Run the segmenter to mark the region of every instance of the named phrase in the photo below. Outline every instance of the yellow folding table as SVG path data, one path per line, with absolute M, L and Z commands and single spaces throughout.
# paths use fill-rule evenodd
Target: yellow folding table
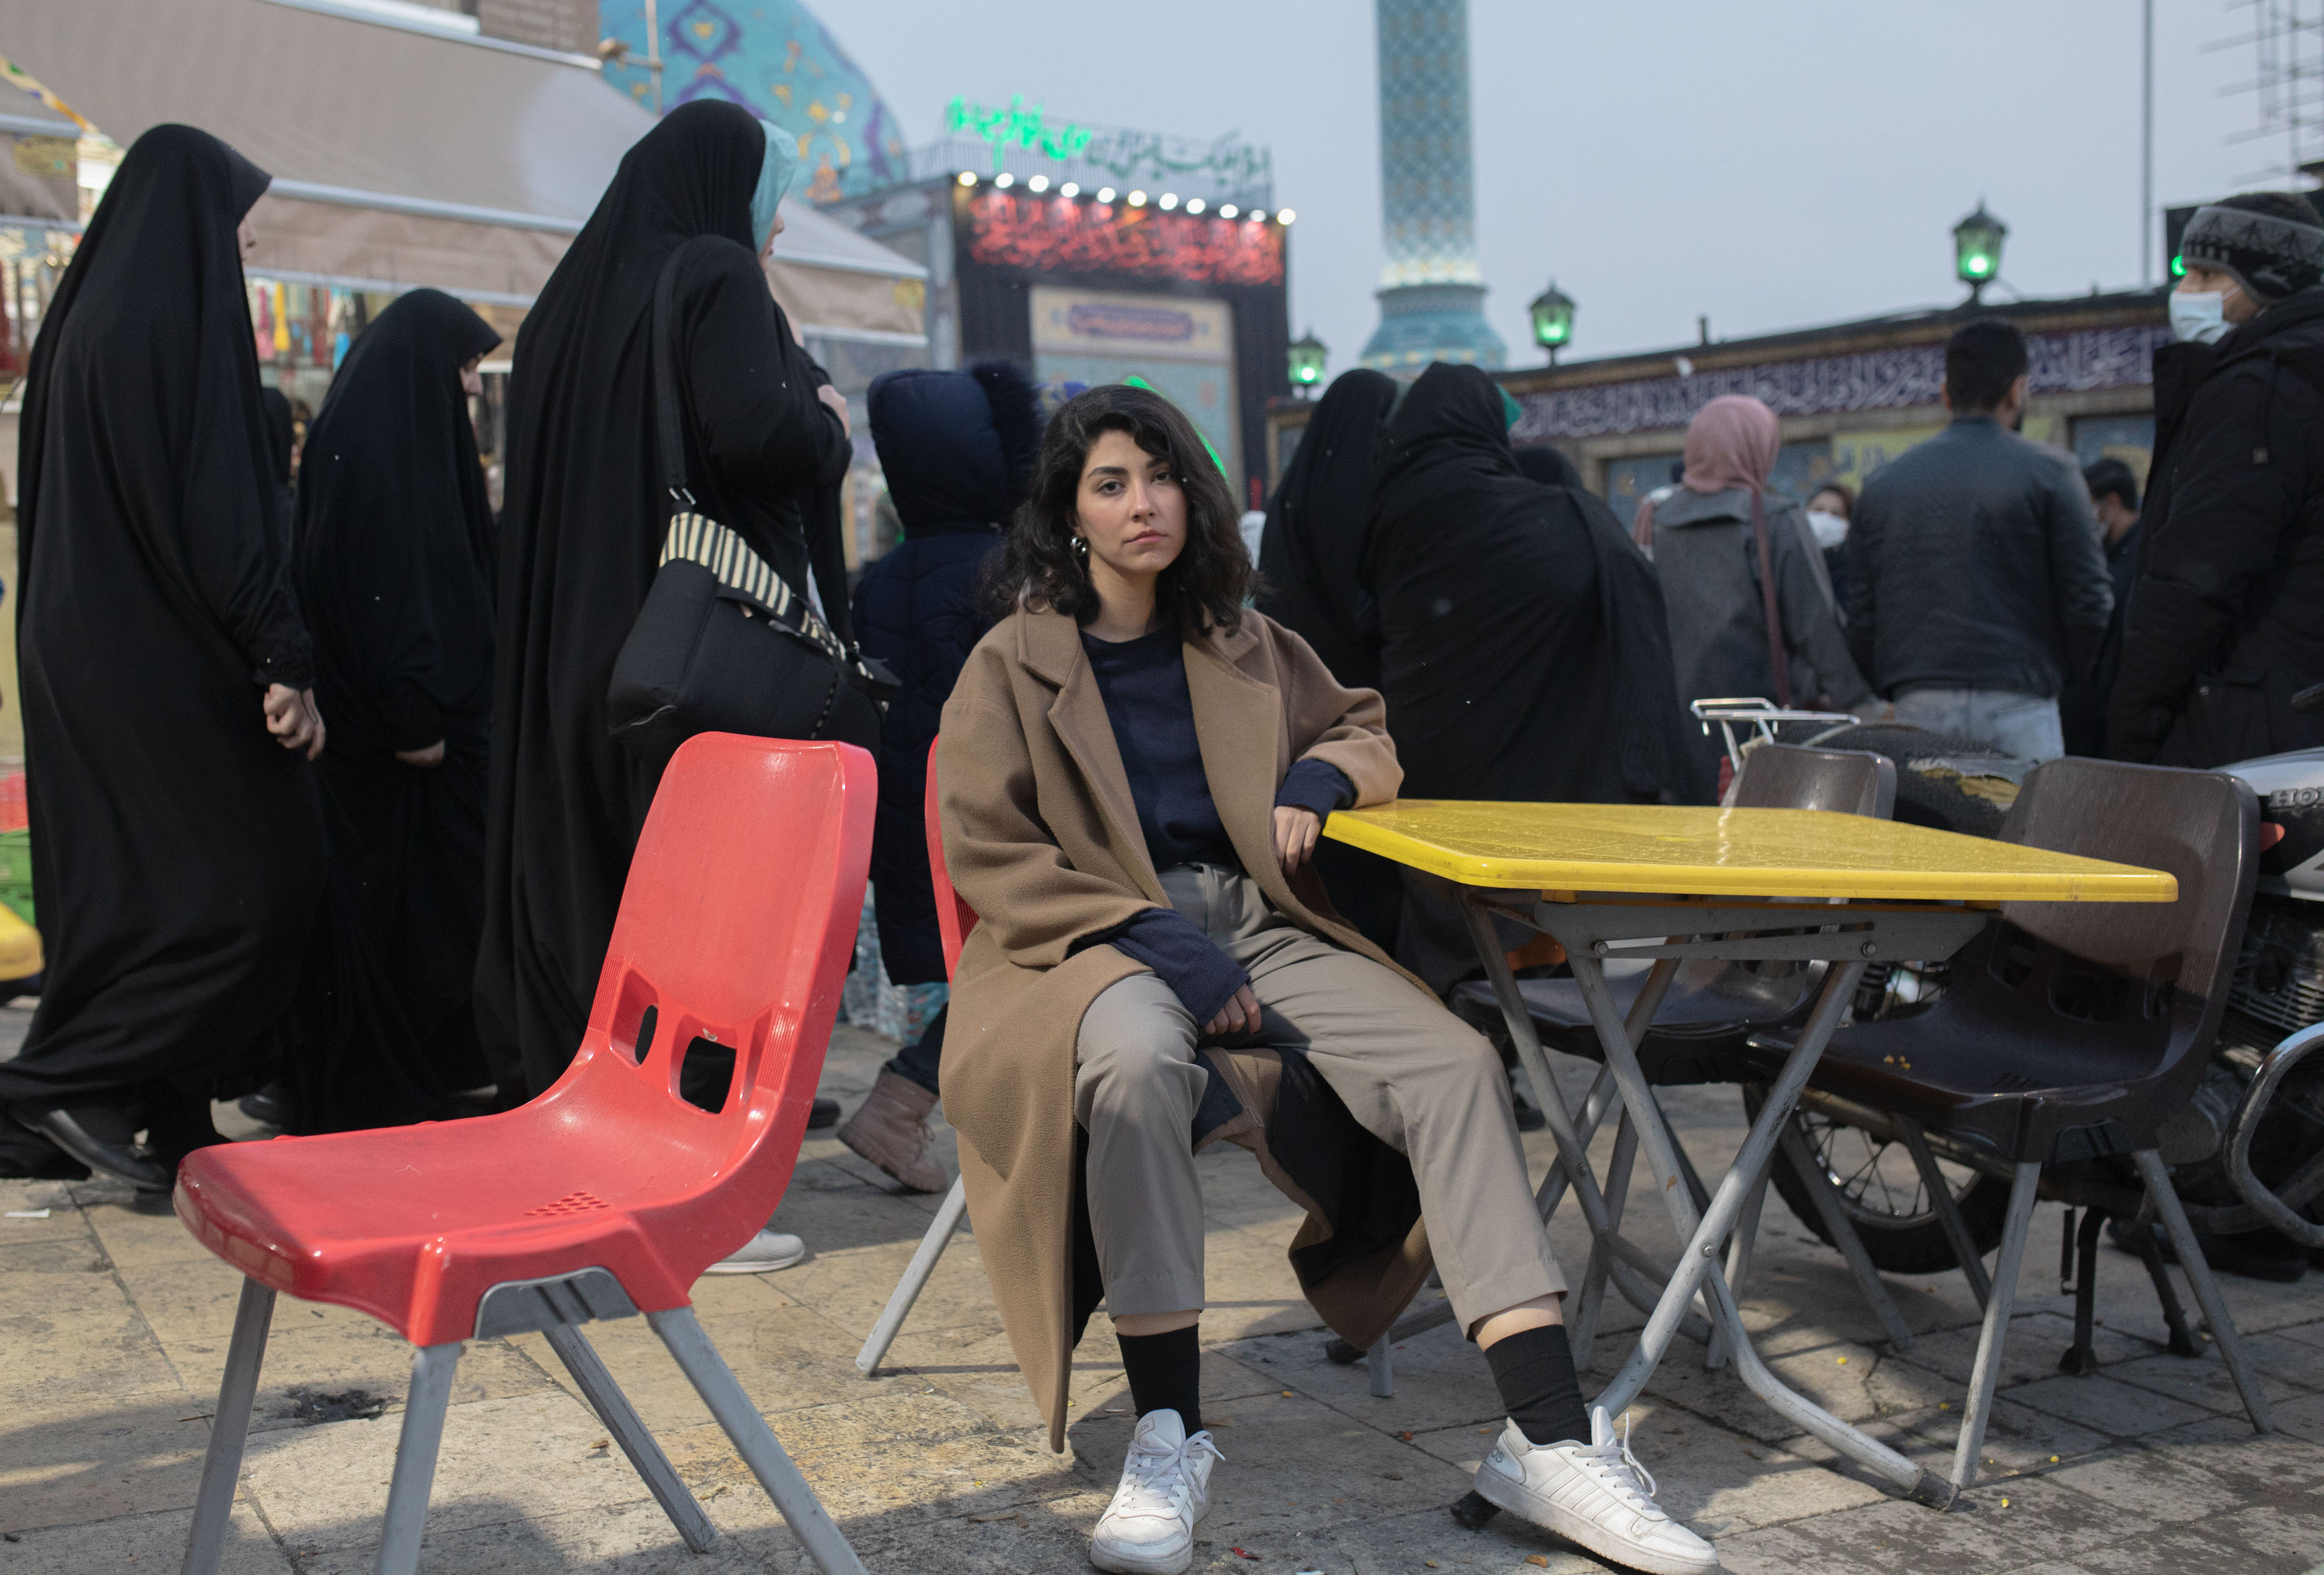
M 1408 800 L 1331 815 L 1323 834 L 1457 884 L 1469 929 L 1558 1147 L 1561 1174 L 1544 1188 L 1544 1212 L 1571 1186 L 1609 1274 L 1635 1284 L 1663 1281 L 1637 1348 L 1596 1403 L 1618 1414 L 1641 1390 L 1683 1323 L 1726 1348 L 1748 1386 L 1778 1413 L 1932 1507 L 1949 1506 L 1956 1488 L 1789 1389 L 1759 1359 L 1739 1319 L 1727 1275 L 1711 1273 L 1720 1243 L 1734 1234 L 1797 1101 L 1869 961 L 1946 959 L 1972 937 L 2000 901 L 2175 901 L 2178 884 L 2166 873 L 1861 816 L 1811 810 Z M 1648 1089 L 1635 1052 L 1683 959 L 1823 961 L 1830 965 L 1820 992 L 1736 1159 L 1699 1212 L 1674 1138 Z M 1607 1059 L 1578 1123 L 1562 1098 L 1492 923 L 1499 915 L 1549 935 L 1563 944 Z M 1618 1093 L 1685 1248 L 1674 1272 L 1620 1233 L 1589 1165 L 1586 1143 Z M 1603 962 L 1621 957 L 1655 960 L 1626 1024 L 1605 977 Z M 1708 1329 L 1689 1310 L 1700 1291 L 1714 1321 Z

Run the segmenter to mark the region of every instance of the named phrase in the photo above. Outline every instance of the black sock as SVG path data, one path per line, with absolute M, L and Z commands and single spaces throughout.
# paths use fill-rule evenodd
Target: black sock
M 1157 1409 L 1176 1410 L 1188 1437 L 1203 1429 L 1200 1407 L 1200 1366 L 1198 1326 L 1192 1324 L 1183 1329 L 1148 1336 L 1117 1336 L 1136 1411 L 1140 1417 Z
M 1564 1327 L 1547 1325 L 1523 1331 L 1502 1339 L 1485 1351 L 1507 1412 L 1530 1442 L 1537 1445 L 1591 1441 L 1591 1426 Z

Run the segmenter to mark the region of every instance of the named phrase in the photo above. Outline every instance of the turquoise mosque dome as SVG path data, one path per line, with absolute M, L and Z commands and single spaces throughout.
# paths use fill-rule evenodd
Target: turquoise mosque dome
M 800 170 L 795 191 L 821 203 L 901 179 L 906 169 L 901 126 L 869 79 L 807 7 L 794 0 L 659 0 L 665 109 L 708 97 L 732 100 L 798 138 Z M 650 106 L 652 83 L 645 66 L 647 27 L 643 0 L 601 0 L 601 35 L 629 45 L 627 59 L 606 66 L 607 81 Z

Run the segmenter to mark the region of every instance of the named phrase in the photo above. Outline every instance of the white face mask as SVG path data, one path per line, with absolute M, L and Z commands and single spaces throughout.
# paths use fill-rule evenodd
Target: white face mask
M 1849 521 L 1842 517 L 1824 511 L 1808 511 L 1806 517 L 1820 548 L 1828 550 L 1844 545 L 1849 530 Z
M 2223 318 L 2224 292 L 2190 292 L 2174 290 L 2168 296 L 2170 321 L 2174 338 L 2181 341 L 2211 344 L 2227 335 L 2231 327 Z

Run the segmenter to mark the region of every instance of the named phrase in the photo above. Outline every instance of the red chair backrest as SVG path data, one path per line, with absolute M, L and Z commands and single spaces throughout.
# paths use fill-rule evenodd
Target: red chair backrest
M 566 1119 L 616 1123 L 641 1174 L 685 1190 L 696 1176 L 714 1177 L 689 1201 L 686 1224 L 724 1253 L 758 1229 L 784 1191 L 799 1148 L 847 971 L 866 885 L 876 795 L 876 769 L 871 755 L 854 746 L 709 733 L 687 741 L 667 768 L 639 839 L 583 1042 L 567 1073 L 538 1102 L 563 1104 Z M 734 1075 L 721 1110 L 709 1113 L 678 1097 L 679 1068 L 696 1037 L 734 1050 Z
M 935 747 L 932 743 L 927 763 L 924 821 L 939 931 L 948 975 L 955 970 L 964 940 L 980 921 L 977 914 L 954 889 L 946 866 L 941 830 Z

